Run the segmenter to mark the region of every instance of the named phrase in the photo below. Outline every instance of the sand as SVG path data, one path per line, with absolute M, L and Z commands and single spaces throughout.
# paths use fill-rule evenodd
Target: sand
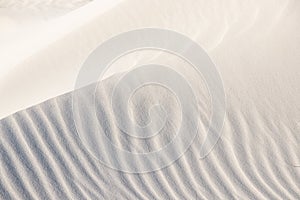
M 300 117 L 300 56 L 300 28 L 299 24 L 300 4 L 295 0 L 267 1 L 230 1 L 226 3 L 219 1 L 125 1 L 102 4 L 97 0 L 76 9 L 54 17 L 17 38 L 11 37 L 11 42 L 1 46 L 0 105 L 0 150 L 1 154 L 0 171 L 0 195 L 2 199 L 300 199 L 300 151 L 299 147 Z M 83 139 L 74 115 L 73 99 L 75 82 L 82 65 L 90 53 L 100 44 L 113 36 L 125 31 L 146 27 L 153 27 L 174 30 L 191 38 L 203 48 L 216 66 L 222 80 L 226 97 L 226 114 L 221 136 L 211 152 L 202 159 L 199 150 L 204 139 L 211 114 L 209 96 L 209 91 L 205 90 L 205 80 L 194 75 L 187 64 L 170 55 L 151 51 L 139 52 L 128 57 L 115 64 L 105 75 L 102 82 L 106 89 L 98 88 L 94 107 L 87 107 L 86 114 L 97 111 L 100 124 L 109 140 L 120 148 L 137 153 L 148 153 L 165 146 L 174 136 L 174 130 L 180 126 L 180 106 L 174 97 L 163 88 L 157 87 L 143 88 L 126 108 L 132 112 L 132 116 L 142 124 L 149 121 L 148 110 L 155 103 L 162 104 L 170 117 L 162 133 L 146 141 L 128 136 L 117 128 L 116 115 L 110 107 L 111 89 L 118 79 L 134 65 L 140 65 L 152 61 L 169 65 L 183 73 L 197 91 L 196 95 L 201 106 L 198 115 L 191 115 L 191 120 L 196 119 L 203 125 L 191 145 L 178 159 L 166 166 L 149 172 L 137 173 L 128 173 L 113 168 L 98 157 L 121 161 L 113 151 L 105 151 L 105 144 L 101 139 L 87 146 Z M 125 160 L 124 166 L 139 168 L 147 163 Z M 82 122 L 92 129 L 97 128 L 84 117 Z M 117 94 L 120 100 L 127 93 L 121 90 Z M 87 86 L 78 91 L 88 91 L 91 86 Z M 120 118 L 126 126 L 128 118 Z M 136 80 L 146 78 L 140 75 Z M 161 119 L 159 115 L 151 115 L 157 118 Z M 178 149 L 185 149 L 179 145 Z

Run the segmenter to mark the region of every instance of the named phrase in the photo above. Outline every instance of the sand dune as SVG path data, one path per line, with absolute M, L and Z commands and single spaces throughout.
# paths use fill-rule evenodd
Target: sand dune
M 16 10 L 25 7 L 37 11 L 38 15 L 27 12 L 31 19 L 25 19 L 23 29 L 6 18 L 0 18 L 0 24 L 8 25 L 15 33 L 23 32 L 17 36 L 10 35 L 10 30 L 2 32 L 0 70 L 0 199 L 296 199 L 300 199 L 300 103 L 300 83 L 299 54 L 300 50 L 299 1 L 295 0 L 263 1 L 259 0 L 247 1 L 230 0 L 226 3 L 219 1 L 197 1 L 191 0 L 183 2 L 170 0 L 144 1 L 139 0 L 123 1 L 71 1 L 46 1 L 39 3 L 30 0 L 12 4 L 16 1 L 0 1 L 1 9 L 12 9 L 11 15 L 15 16 Z M 201 158 L 200 149 L 206 137 L 212 114 L 210 92 L 205 79 L 193 71 L 188 63 L 165 52 L 148 50 L 132 53 L 114 63 L 104 76 L 95 91 L 95 82 L 86 82 L 79 90 L 73 91 L 77 76 L 85 60 L 95 48 L 108 39 L 123 32 L 147 27 L 153 27 L 175 31 L 189 37 L 202 47 L 216 66 L 222 81 L 226 98 L 226 110 L 221 137 L 207 156 Z M 188 113 L 181 114 L 182 104 L 167 88 L 160 85 L 148 85 L 133 93 L 133 101 L 127 101 L 130 85 L 122 84 L 114 97 L 114 87 L 123 75 L 138 66 L 154 62 L 171 67 L 182 74 L 194 90 L 196 101 L 187 96 L 187 102 L 191 102 Z M 92 132 L 98 129 L 118 148 L 134 153 L 147 155 L 166 146 L 174 139 L 184 117 L 190 126 L 186 126 L 187 136 L 195 130 L 194 121 L 199 122 L 197 136 L 188 142 L 184 140 L 166 154 L 151 160 L 132 160 L 121 157 L 109 148 L 106 142 Z M 149 77 L 149 75 L 139 75 L 127 82 L 133 84 Z M 174 81 L 177 91 L 184 91 L 185 87 L 179 80 L 169 79 Z M 74 105 L 74 94 L 82 94 L 80 103 Z M 132 125 L 132 121 L 141 125 L 144 135 L 139 135 L 139 129 Z M 76 115 L 77 105 L 85 115 Z M 84 95 L 95 93 L 95 100 Z M 129 117 L 122 116 L 124 110 L 129 112 Z M 133 135 L 119 129 L 123 126 Z M 41 20 L 36 16 L 46 16 L 46 20 Z M 84 118 L 96 114 L 92 120 Z M 148 136 L 153 130 L 159 133 Z M 26 26 L 33 21 L 35 26 Z M 132 168 L 141 173 L 133 173 Z M 117 102 L 116 108 L 110 105 Z M 91 131 L 82 132 L 81 128 Z M 171 75 L 166 73 L 166 80 Z M 164 126 L 159 129 L 164 119 Z M 163 74 L 157 74 L 158 79 Z M 77 124 L 78 118 L 82 124 Z
M 299 127 L 293 127 L 293 121 L 286 121 L 279 115 L 271 114 L 267 107 L 261 108 L 248 99 L 243 99 L 240 103 L 229 101 L 224 127 L 224 133 L 212 152 L 204 159 L 199 159 L 199 145 L 196 140 L 185 154 L 174 163 L 160 170 L 147 173 L 134 174 L 121 172 L 110 168 L 95 158 L 81 141 L 75 126 L 72 109 L 72 93 L 68 93 L 7 117 L 0 122 L 1 144 L 1 171 L 0 194 L 3 199 L 134 199 L 299 199 L 300 170 L 294 166 L 299 160 Z M 129 138 L 112 127 L 107 130 L 111 141 L 123 148 L 130 150 L 144 151 L 165 144 L 172 134 L 173 129 L 169 126 L 163 135 L 147 143 Z M 108 108 L 104 91 L 100 92 L 97 101 L 97 107 Z M 103 126 L 110 126 L 111 120 L 109 111 L 105 111 L 100 120 Z M 137 97 L 138 103 L 146 93 L 152 92 L 157 98 L 157 90 L 153 89 L 141 91 L 145 94 Z M 105 80 L 105 84 L 108 89 L 116 82 L 116 77 Z M 238 93 L 231 93 L 228 98 L 233 100 L 240 97 Z M 170 98 L 165 98 L 161 103 L 172 106 Z M 143 107 L 135 107 L 138 113 L 143 113 Z M 106 153 L 108 157 L 115 157 L 109 152 L 100 152 Z M 196 137 L 203 138 L 203 131 Z

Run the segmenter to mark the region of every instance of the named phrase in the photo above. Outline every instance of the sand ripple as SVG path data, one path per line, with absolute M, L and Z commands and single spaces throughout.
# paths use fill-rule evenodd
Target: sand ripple
M 299 137 L 291 125 L 280 120 L 279 116 L 264 114 L 255 106 L 246 110 L 236 104 L 228 106 L 223 135 L 212 152 L 204 159 L 199 159 L 199 147 L 193 144 L 185 154 L 173 164 L 165 168 L 154 172 L 138 174 L 123 173 L 109 168 L 97 161 L 85 148 L 77 135 L 72 113 L 72 95 L 69 93 L 10 116 L 0 121 L 0 132 L 1 136 L 0 145 L 1 158 L 0 167 L 0 199 L 300 199 L 300 170 L 291 164 L 299 159 Z M 233 100 L 236 96 L 231 94 L 228 98 Z M 117 134 L 111 131 L 112 135 Z

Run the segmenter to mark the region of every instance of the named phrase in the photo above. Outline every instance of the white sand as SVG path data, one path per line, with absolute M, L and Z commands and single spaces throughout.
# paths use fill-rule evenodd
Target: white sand
M 126 0 L 121 2 L 111 1 L 105 3 L 96 1 L 40 25 L 15 39 L 10 37 L 10 42 L 0 46 L 1 59 L 0 64 L 0 119 L 0 150 L 1 154 L 0 171 L 0 194 L 3 199 L 152 199 L 300 199 L 300 151 L 299 147 L 300 137 L 300 55 L 300 4 L 298 0 L 260 1 L 231 1 L 227 3 L 219 1 L 156 1 Z M 71 93 L 59 96 L 73 90 L 78 71 L 89 53 L 102 42 L 118 33 L 142 27 L 168 28 L 189 36 L 203 47 L 216 65 L 223 80 L 227 103 L 226 114 L 222 136 L 212 152 L 204 159 L 199 159 L 199 147 L 195 142 L 182 157 L 170 166 L 158 171 L 142 174 L 129 174 L 116 171 L 104 165 L 93 157 L 83 145 L 77 136 L 73 118 Z M 107 131 L 113 141 L 122 148 L 135 151 L 149 151 L 164 145 L 172 135 L 172 129 L 167 129 L 166 134 L 147 143 L 122 137 L 116 130 L 112 128 Z M 141 53 L 139 57 L 135 56 L 121 62 L 117 68 L 126 63 L 130 66 L 141 62 L 146 56 Z M 100 107 L 108 107 L 104 94 L 97 102 Z M 173 106 L 174 100 L 163 97 L 161 102 L 168 106 Z M 176 105 L 170 112 L 176 128 Z M 109 124 L 112 119 L 108 113 L 101 119 Z M 116 75 L 106 80 L 108 86 L 115 82 Z M 135 110 L 137 117 L 144 111 L 142 105 Z M 207 125 L 206 116 L 210 111 L 203 110 L 203 123 Z M 138 105 L 145 101 L 145 97 L 141 96 L 135 100 Z M 156 89 L 144 94 L 159 96 Z M 108 76 L 127 69 L 109 71 Z M 170 62 L 179 65 L 175 59 Z M 19 111 L 34 105 L 31 109 Z M 40 103 L 51 98 L 55 98 L 44 103 Z M 163 62 L 163 57 L 156 60 Z M 197 135 L 202 140 L 203 134 Z

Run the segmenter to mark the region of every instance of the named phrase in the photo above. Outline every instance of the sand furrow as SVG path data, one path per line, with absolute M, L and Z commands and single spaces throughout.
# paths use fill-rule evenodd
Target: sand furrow
M 72 111 L 72 94 L 68 93 L 7 117 L 0 121 L 0 132 L 1 136 L 0 147 L 1 154 L 0 173 L 0 187 L 1 197 L 16 199 L 24 198 L 29 199 L 156 199 L 299 199 L 299 173 L 296 168 L 289 167 L 287 163 L 289 155 L 295 155 L 296 146 L 285 147 L 287 143 L 295 137 L 291 129 L 287 125 L 283 128 L 276 122 L 276 118 L 266 119 L 261 112 L 257 112 L 255 106 L 246 112 L 243 107 L 228 105 L 223 135 L 212 152 L 204 159 L 199 158 L 199 144 L 196 140 L 184 155 L 169 166 L 153 172 L 138 174 L 133 174 L 117 171 L 105 165 L 95 158 L 81 141 L 74 123 Z M 117 137 L 120 132 L 115 129 L 110 129 L 111 138 Z M 100 96 L 96 102 L 101 106 L 105 107 L 106 102 Z M 106 114 L 104 120 L 109 122 L 113 113 Z M 109 151 L 101 153 L 108 157 L 112 156 Z M 85 112 L 92 112 L 89 107 Z M 143 144 L 135 141 L 137 146 Z M 137 166 L 146 164 L 138 162 Z M 198 137 L 201 142 L 202 133 Z M 122 142 L 116 144 L 123 146 Z M 288 136 L 287 140 L 281 139 Z M 103 147 L 98 147 L 99 152 Z

